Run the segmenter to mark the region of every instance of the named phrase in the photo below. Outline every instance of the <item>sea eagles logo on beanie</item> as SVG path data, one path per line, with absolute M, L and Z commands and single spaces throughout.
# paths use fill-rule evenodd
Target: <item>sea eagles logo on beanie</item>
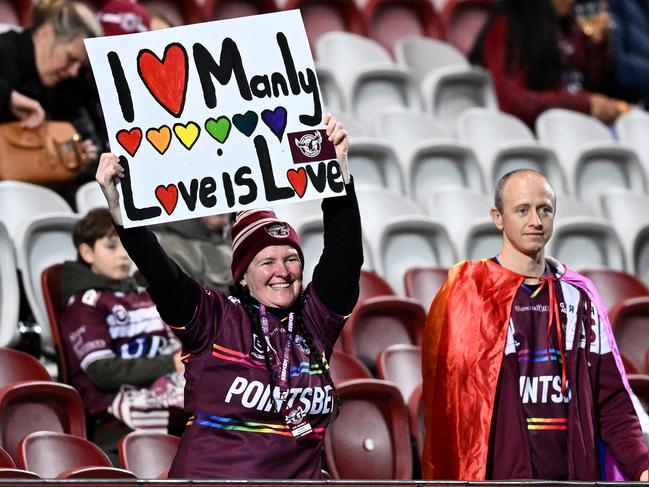
M 285 223 L 279 223 L 268 226 L 265 230 L 271 237 L 278 238 L 285 238 L 289 236 L 290 230 L 289 226 Z

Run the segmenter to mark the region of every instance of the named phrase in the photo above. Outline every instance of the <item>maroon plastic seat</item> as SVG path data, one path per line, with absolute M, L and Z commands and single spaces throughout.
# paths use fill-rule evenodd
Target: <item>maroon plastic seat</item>
M 389 284 L 382 278 L 373 272 L 369 271 L 361 271 L 359 284 L 360 292 L 358 302 L 360 302 L 366 299 L 379 296 L 394 296 L 396 294 Z
M 590 269 L 580 270 L 580 273 L 592 280 L 600 294 L 605 306 L 610 311 L 618 303 L 626 299 L 643 296 L 649 296 L 649 289 L 639 280 L 634 276 L 624 272 L 611 269 L 600 268 L 598 269 Z
M 639 373 L 645 374 L 649 371 L 646 366 L 646 356 L 649 349 L 649 297 L 639 297 L 625 300 L 614 306 L 610 313 L 610 318 L 615 336 L 616 341 L 620 351 Z
M 17 463 L 18 453 L 18 444 L 27 435 L 36 431 L 50 431 L 67 433 L 85 438 L 86 430 L 84 406 L 78 392 L 73 387 L 55 382 L 31 381 L 11 384 L 0 389 L 0 446 L 5 449 Z
M 404 403 L 408 403 L 413 392 L 422 382 L 421 361 L 421 346 L 402 344 L 396 344 L 389 346 L 380 352 L 377 359 L 377 366 L 378 378 L 384 380 L 394 383 L 400 391 L 403 397 Z
M 633 391 L 640 401 L 642 405 L 645 410 L 649 409 L 649 375 L 641 374 L 629 374 L 628 377 L 629 384 Z
M 2 0 L 0 3 L 7 5 L 3 9 L 9 17 L 5 17 L 0 20 L 1 23 L 15 23 L 9 21 L 10 19 L 17 18 L 19 24 L 27 28 L 31 22 L 31 16 L 33 3 L 32 0 Z
M 150 432 L 143 430 L 132 432 L 122 437 L 118 444 L 118 450 L 120 466 L 125 469 L 132 472 L 140 479 L 158 479 L 166 475 L 176 454 L 180 441 L 179 437 L 163 433 Z
M 424 419 L 423 402 L 423 385 L 419 384 L 412 393 L 408 402 L 409 419 L 410 429 L 410 435 L 414 438 L 418 454 L 421 456 L 423 448 L 425 433 Z
M 277 10 L 277 6 L 274 0 L 205 0 L 203 8 L 204 16 L 205 20 L 222 20 L 259 14 L 275 12 Z
M 15 462 L 13 460 L 9 454 L 4 448 L 0 448 L 0 468 L 16 468 Z
M 7 348 L 0 348 L 0 387 L 16 382 L 33 380 L 40 381 L 48 381 L 52 380 L 50 374 L 45 368 L 37 359 L 30 355 L 20 351 Z
M 63 307 L 61 302 L 60 281 L 60 275 L 63 264 L 54 264 L 42 270 L 41 277 L 41 288 L 43 296 L 51 331 L 53 343 L 58 357 L 58 366 L 59 378 L 62 382 L 69 383 L 68 370 L 68 365 L 66 356 L 66 352 L 60 332 L 60 319 L 63 311 Z
M 447 42 L 453 45 L 466 55 L 469 53 L 479 32 L 490 14 L 491 9 L 497 4 L 497 0 L 448 0 L 442 9 L 441 16 Z
M 88 467 L 105 467 L 112 468 L 112 463 L 106 454 L 95 444 L 84 438 L 59 432 L 47 431 L 38 431 L 28 435 L 19 442 L 17 465 L 21 468 L 35 473 L 44 478 L 56 478 L 62 475 L 73 475 L 78 469 Z
M 407 270 L 404 275 L 404 287 L 406 296 L 417 300 L 421 303 L 425 310 L 428 310 L 434 298 L 446 280 L 448 273 L 448 268 L 444 267 L 416 267 Z
M 362 35 L 366 32 L 363 16 L 355 1 L 353 0 L 288 0 L 284 6 L 284 10 L 298 9 L 300 10 L 312 53 L 315 53 L 315 45 L 322 34 L 333 31 L 344 31 Z
M 344 336 L 343 345 L 346 352 L 354 355 L 363 361 L 366 365 L 375 364 L 380 351 L 393 344 L 404 344 L 421 345 L 421 337 L 427 314 L 418 302 L 410 298 L 401 298 L 394 296 L 388 297 L 376 297 L 365 300 L 357 305 L 343 331 Z
M 123 469 L 111 467 L 82 467 L 78 468 L 74 468 L 60 473 L 56 478 L 63 479 L 137 479 L 137 476 L 132 472 Z
M 40 479 L 40 477 L 35 473 L 20 469 L 10 468 L 0 468 L 0 478 L 5 479 Z
M 422 36 L 440 39 L 444 39 L 443 24 L 431 1 L 427 0 L 370 0 L 362 7 L 369 36 L 380 43 L 390 52 L 394 52 L 394 47 L 397 41 L 406 36 Z
M 373 377 L 369 369 L 353 355 L 339 351 L 334 351 L 330 360 L 330 372 L 332 379 L 337 386 L 346 381 L 357 379 L 368 379 Z
M 400 480 L 410 480 L 412 476 L 412 456 L 409 437 L 408 414 L 399 391 L 393 384 L 378 380 L 368 379 L 349 381 L 337 387 L 343 405 L 337 420 L 329 425 L 325 438 L 325 453 L 328 467 L 331 474 L 335 479 Z

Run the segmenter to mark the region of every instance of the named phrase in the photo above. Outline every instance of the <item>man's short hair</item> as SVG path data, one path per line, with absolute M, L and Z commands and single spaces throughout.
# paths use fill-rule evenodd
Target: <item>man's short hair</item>
M 80 246 L 84 243 L 88 245 L 92 248 L 97 240 L 118 234 L 113 224 L 109 210 L 104 208 L 98 208 L 90 211 L 80 220 L 75 225 L 72 234 L 74 244 L 78 254 L 77 257 L 80 262 L 84 262 L 78 252 Z
M 494 205 L 498 212 L 502 214 L 503 212 L 503 205 L 502 196 L 505 185 L 509 178 L 516 174 L 521 173 L 530 173 L 535 174 L 545 179 L 548 184 L 552 189 L 554 194 L 554 189 L 552 185 L 546 175 L 539 171 L 534 169 L 528 168 L 522 168 L 520 169 L 516 169 L 509 172 L 502 176 L 498 181 L 495 186 L 494 197 Z M 555 205 L 556 207 L 556 200 Z

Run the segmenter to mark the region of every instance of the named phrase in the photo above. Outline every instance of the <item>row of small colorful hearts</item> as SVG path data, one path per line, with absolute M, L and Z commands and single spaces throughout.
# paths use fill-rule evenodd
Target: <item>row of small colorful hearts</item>
M 232 121 L 226 116 L 221 116 L 217 118 L 208 118 L 204 124 L 205 129 L 213 139 L 222 144 L 226 142 L 230 134 L 232 125 L 243 134 L 248 137 L 252 135 L 257 127 L 258 117 L 255 112 L 249 111 L 244 114 L 237 114 L 233 116 Z M 186 124 L 178 123 L 173 125 L 173 132 L 181 144 L 190 151 L 198 139 L 201 131 L 200 126 L 196 123 L 191 121 Z M 171 130 L 166 124 L 158 128 L 150 128 L 146 130 L 145 137 L 161 156 L 167 151 L 171 143 Z M 119 143 L 131 156 L 135 156 L 142 142 L 142 129 L 137 126 L 128 130 L 124 129 L 117 132 L 116 138 Z M 281 141 L 286 124 L 286 111 L 282 106 L 273 111 L 265 110 L 262 114 L 262 120 L 278 138 Z M 274 115 L 279 111 L 283 116 L 276 117 L 265 117 L 266 113 Z

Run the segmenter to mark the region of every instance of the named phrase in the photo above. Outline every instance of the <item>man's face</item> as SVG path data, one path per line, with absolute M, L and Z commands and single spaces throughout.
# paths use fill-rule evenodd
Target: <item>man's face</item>
M 491 212 L 492 218 L 498 229 L 503 232 L 504 247 L 515 251 L 530 257 L 536 256 L 542 251 L 552 235 L 555 207 L 555 196 L 551 187 L 543 177 L 534 173 L 523 172 L 512 175 L 506 182 L 502 194 L 502 213 L 494 208 Z

